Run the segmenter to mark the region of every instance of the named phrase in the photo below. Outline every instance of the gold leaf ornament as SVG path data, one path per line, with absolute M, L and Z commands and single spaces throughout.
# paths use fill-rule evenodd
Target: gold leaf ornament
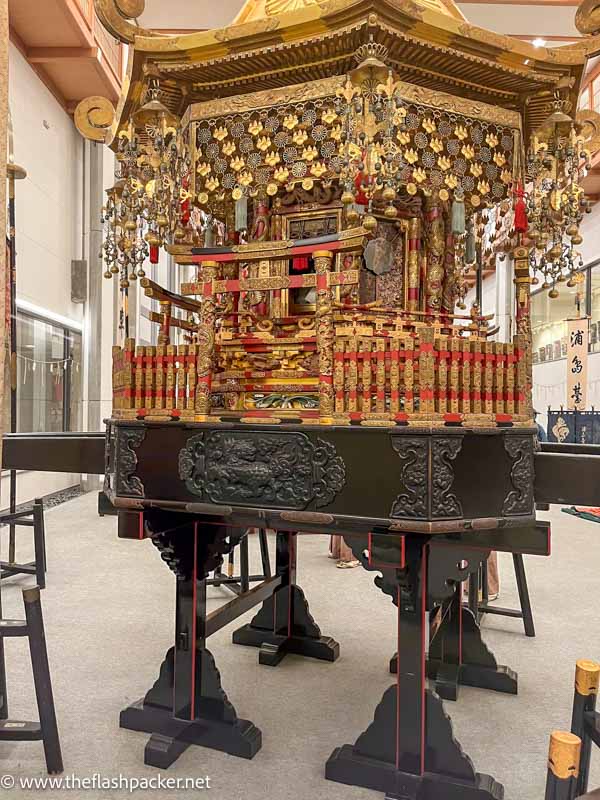
M 413 171 L 413 179 L 419 184 L 423 183 L 427 179 L 427 174 L 423 168 L 419 167 Z
M 298 146 L 303 146 L 308 139 L 308 135 L 305 130 L 299 129 L 294 133 L 293 138 L 293 142 Z
M 334 109 L 330 107 L 323 112 L 321 118 L 323 122 L 327 125 L 331 124 L 338 118 L 338 114 Z
M 418 155 L 414 149 L 410 148 L 405 150 L 403 154 L 406 161 L 410 164 L 415 164 L 418 159 Z
M 489 132 L 486 137 L 486 142 L 489 147 L 493 149 L 497 146 L 499 141 L 498 138 L 495 133 Z
M 220 185 L 219 178 L 212 176 L 206 181 L 205 185 L 206 189 L 210 192 L 214 192 Z
M 439 154 L 443 149 L 443 142 L 439 138 L 435 137 L 430 140 L 430 146 L 434 153 Z
M 210 164 L 206 162 L 202 162 L 198 164 L 197 170 L 198 174 L 204 177 L 208 176 L 211 172 L 212 168 Z
M 230 163 L 231 168 L 236 172 L 238 172 L 244 168 L 245 164 L 245 159 L 240 156 L 236 156 Z
M 234 154 L 236 150 L 236 144 L 232 141 L 228 141 L 223 145 L 222 151 L 225 156 L 229 157 Z
M 478 190 L 481 195 L 485 195 L 489 193 L 490 189 L 490 184 L 486 181 L 482 181 L 480 180 L 477 185 Z
M 251 135 L 256 136 L 263 130 L 263 123 L 259 120 L 252 120 L 248 128 L 248 131 Z
M 462 155 L 468 160 L 472 160 L 475 155 L 475 151 L 472 145 L 468 144 L 464 144 L 461 150 Z
M 323 176 L 327 171 L 327 167 L 321 162 L 317 162 L 311 166 L 310 172 L 314 177 L 319 178 Z
M 340 141 L 342 136 L 342 129 L 341 125 L 337 125 L 331 129 L 330 133 L 330 137 L 335 141 Z
M 213 137 L 218 141 L 223 141 L 228 135 L 228 129 L 224 126 L 220 126 L 213 131 Z
M 454 189 L 457 187 L 458 183 L 458 177 L 453 174 L 448 174 L 445 179 L 445 183 L 450 189 Z
M 403 146 L 409 143 L 410 141 L 410 135 L 405 131 L 399 131 L 397 134 L 397 139 L 399 143 Z
M 269 136 L 263 136 L 258 139 L 256 145 L 257 149 L 258 149 L 262 152 L 266 152 L 271 146 L 271 140 Z
M 265 157 L 265 162 L 268 166 L 275 167 L 281 160 L 279 153 L 276 151 L 270 151 Z
M 475 162 L 473 163 L 472 163 L 469 170 L 471 174 L 475 177 L 479 177 L 481 176 L 483 172 L 483 168 L 480 163 L 476 162 Z
M 430 118 L 425 118 L 422 122 L 422 126 L 425 131 L 429 134 L 431 134 L 436 131 L 436 124 L 434 120 Z
M 239 183 L 243 186 L 247 187 L 252 183 L 254 179 L 252 174 L 248 171 L 243 171 L 239 176 Z
M 441 156 L 438 160 L 437 162 L 439 167 L 442 171 L 446 171 L 450 168 L 451 164 L 450 159 L 446 156 Z
M 493 160 L 495 164 L 499 167 L 503 167 L 506 162 L 506 158 L 503 153 L 497 152 L 494 155 Z
M 302 154 L 302 159 L 306 161 L 311 162 L 315 160 L 318 156 L 318 150 L 313 146 L 311 147 L 305 148 Z
M 468 134 L 466 128 L 462 125 L 457 125 L 455 128 L 454 132 L 457 138 L 462 141 L 466 138 Z
M 293 130 L 297 126 L 299 122 L 298 116 L 294 114 L 290 114 L 285 117 L 283 121 L 283 127 L 289 130 Z
M 285 167 L 279 167 L 274 173 L 274 177 L 277 181 L 281 183 L 285 183 L 289 177 L 289 170 Z

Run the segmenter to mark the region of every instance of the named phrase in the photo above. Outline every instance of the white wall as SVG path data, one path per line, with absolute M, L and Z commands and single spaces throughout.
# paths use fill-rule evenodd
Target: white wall
M 11 42 L 9 54 L 9 98 L 13 124 L 15 161 L 27 170 L 28 178 L 17 184 L 17 222 L 16 237 L 18 264 L 17 293 L 19 297 L 69 318 L 82 321 L 83 307 L 71 302 L 70 271 L 71 259 L 81 257 L 81 163 L 82 141 L 71 119 L 33 71 L 16 47 Z

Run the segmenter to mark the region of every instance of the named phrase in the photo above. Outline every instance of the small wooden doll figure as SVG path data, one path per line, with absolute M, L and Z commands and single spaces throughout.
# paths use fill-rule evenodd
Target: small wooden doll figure
M 270 228 L 270 214 L 268 204 L 266 200 L 259 200 L 255 218 L 253 231 L 252 234 L 252 240 L 262 242 L 269 240 Z

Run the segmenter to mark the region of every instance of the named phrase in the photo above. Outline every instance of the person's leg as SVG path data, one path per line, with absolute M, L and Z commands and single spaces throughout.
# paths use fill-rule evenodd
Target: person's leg
M 494 600 L 498 598 L 500 588 L 499 577 L 499 573 L 497 552 L 492 551 L 488 559 L 487 566 L 489 600 Z

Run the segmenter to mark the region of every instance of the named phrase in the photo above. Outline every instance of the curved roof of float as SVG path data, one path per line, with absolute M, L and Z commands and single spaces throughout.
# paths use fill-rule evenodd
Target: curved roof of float
M 160 77 L 163 102 L 180 117 L 192 103 L 281 87 L 343 74 L 355 66 L 354 54 L 371 36 L 389 49 L 388 62 L 402 80 L 423 87 L 521 112 L 527 129 L 536 128 L 548 114 L 548 101 L 559 86 L 570 93 L 574 106 L 587 59 L 600 51 L 600 36 L 591 36 L 562 47 L 534 47 L 529 43 L 477 27 L 467 22 L 452 0 L 248 0 L 230 27 L 181 35 L 163 35 L 138 27 L 132 19 L 143 11 L 145 0 L 95 0 L 97 14 L 111 34 L 132 45 L 127 75 L 112 132 L 144 101 L 145 87 L 150 77 Z

